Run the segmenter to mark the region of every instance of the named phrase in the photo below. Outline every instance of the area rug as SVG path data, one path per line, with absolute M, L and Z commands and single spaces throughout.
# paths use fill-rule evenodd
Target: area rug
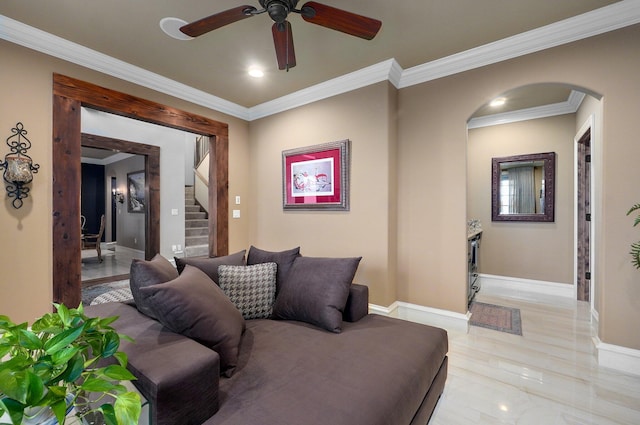
M 129 289 L 129 280 L 122 280 L 101 284 L 93 285 L 82 289 L 82 303 L 86 306 L 91 305 L 91 302 L 96 298 L 108 292 L 118 290 Z
M 473 302 L 470 309 L 471 315 L 470 325 L 477 326 L 517 335 L 522 335 L 521 318 L 519 309 L 478 302 Z

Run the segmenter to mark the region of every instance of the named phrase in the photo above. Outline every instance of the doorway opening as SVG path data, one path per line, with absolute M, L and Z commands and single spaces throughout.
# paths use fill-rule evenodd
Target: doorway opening
M 144 258 L 154 255 L 160 240 L 160 227 L 148 225 L 152 222 L 159 221 L 160 159 L 160 147 L 151 145 L 90 134 L 82 133 L 81 142 L 83 154 L 90 155 L 94 152 L 102 152 L 100 156 L 109 155 L 110 152 L 117 152 L 120 160 L 101 167 L 103 177 L 97 191 L 100 195 L 98 212 L 93 211 L 94 215 L 106 214 L 109 228 L 110 249 L 104 250 L 103 261 L 97 262 L 83 259 L 81 273 L 83 286 L 117 280 L 128 279 L 130 260 L 134 258 Z M 144 171 L 144 189 L 145 209 L 143 214 L 129 212 L 127 186 L 127 179 L 130 171 Z M 120 256 L 118 254 L 116 245 L 118 216 L 121 224 Z M 82 207 L 89 214 L 91 209 L 83 197 Z M 109 194 L 105 193 L 105 178 L 109 178 Z M 86 182 L 83 178 L 81 182 L 84 193 Z
M 591 117 L 583 126 L 577 134 L 575 139 L 576 161 L 576 254 L 576 296 L 578 301 L 591 302 L 593 289 L 592 284 L 592 186 L 592 153 L 591 149 L 593 120 Z
M 52 231 L 53 235 L 53 301 L 73 308 L 81 303 L 81 263 L 79 254 L 81 249 L 80 179 L 81 133 L 81 107 L 84 106 L 126 117 L 209 136 L 210 140 L 209 197 L 209 256 L 227 255 L 228 251 L 228 125 L 208 118 L 58 74 L 53 74 L 53 147 L 52 151 L 53 205 Z M 148 245 L 148 260 L 154 251 L 159 252 L 160 240 Z M 156 222 L 149 220 L 149 227 L 159 227 L 159 214 Z

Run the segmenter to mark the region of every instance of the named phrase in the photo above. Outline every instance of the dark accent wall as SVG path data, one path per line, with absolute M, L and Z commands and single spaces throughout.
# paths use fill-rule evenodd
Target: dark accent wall
M 103 165 L 89 164 L 81 163 L 81 213 L 86 219 L 84 232 L 89 233 L 98 233 L 100 225 L 100 218 L 105 212 L 105 168 Z M 102 241 L 106 240 L 103 233 Z

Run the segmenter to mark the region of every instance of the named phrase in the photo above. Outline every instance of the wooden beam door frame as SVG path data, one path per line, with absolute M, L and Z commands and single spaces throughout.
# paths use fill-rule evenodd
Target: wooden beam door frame
M 53 103 L 52 166 L 53 188 L 52 213 L 53 251 L 53 301 L 72 307 L 78 306 L 81 301 L 80 191 L 81 177 L 81 119 L 80 115 L 82 106 L 126 117 L 203 135 L 210 137 L 209 202 L 209 252 L 211 256 L 228 255 L 228 125 L 208 118 L 58 74 L 53 73 Z
M 151 259 L 160 249 L 160 147 L 141 143 L 82 133 L 81 136 L 81 146 L 114 150 L 120 152 L 144 156 L 145 168 L 145 197 L 148 207 L 145 216 L 145 259 Z

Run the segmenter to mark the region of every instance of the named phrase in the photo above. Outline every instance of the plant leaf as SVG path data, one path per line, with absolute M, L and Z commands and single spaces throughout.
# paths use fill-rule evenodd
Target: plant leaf
M 132 392 L 127 392 L 118 396 L 117 397 L 114 406 L 116 417 L 119 425 L 134 425 L 138 423 L 141 411 L 141 402 L 139 394 Z
M 55 353 L 73 342 L 81 335 L 84 328 L 82 327 L 73 328 L 65 330 L 46 342 L 44 346 L 45 351 L 49 354 Z
M 66 415 L 67 405 L 66 401 L 63 397 L 63 399 L 56 402 L 51 405 L 51 408 L 54 413 L 59 424 L 64 424 Z
M 34 373 L 30 371 L 26 371 L 26 375 L 28 380 L 28 388 L 27 393 L 26 404 L 31 405 L 36 404 L 42 400 L 44 394 L 44 390 L 45 386 L 41 378 Z
M 128 357 L 126 353 L 121 351 L 114 353 L 114 358 L 116 358 L 121 367 L 126 367 L 128 363 Z
M 82 390 L 90 392 L 107 392 L 115 388 L 114 384 L 104 379 L 100 378 L 89 378 L 84 381 L 80 386 Z
M 120 340 L 118 334 L 114 331 L 109 331 L 104 335 L 103 340 L 103 351 L 100 357 L 107 358 L 113 356 L 117 351 L 119 347 Z
M 1 400 L 5 408 L 11 418 L 12 424 L 17 425 L 21 424 L 23 417 L 24 405 L 19 403 L 11 398 L 5 398 Z
M 71 316 L 69 311 L 67 307 L 63 304 L 59 304 L 56 306 L 57 312 L 58 314 L 64 327 L 68 327 L 70 324 L 71 320 Z
M 78 353 L 67 363 L 67 367 L 65 371 L 61 376 L 61 379 L 66 382 L 75 382 L 81 375 L 84 369 L 84 361 L 81 355 Z
M 629 209 L 626 214 L 627 216 L 631 214 L 633 212 L 640 209 L 640 203 L 638 204 L 636 204 Z
M 102 373 L 106 376 L 111 379 L 120 381 L 125 380 L 136 380 L 136 377 L 128 370 L 126 368 L 119 365 L 110 365 L 102 369 Z
M 103 327 L 108 327 L 109 325 L 117 320 L 118 320 L 119 316 L 110 316 L 112 317 L 102 318 L 100 320 L 100 325 Z
M 22 371 L 14 371 L 10 369 L 5 369 L 0 372 L 0 392 L 12 399 L 20 403 L 25 404 L 27 400 L 29 383 L 29 378 L 26 372 Z
M 70 347 L 66 347 L 52 354 L 52 359 L 55 364 L 62 364 L 66 363 L 79 352 L 82 348 L 75 346 Z
M 24 329 L 20 329 L 18 332 L 20 345 L 25 348 L 29 350 L 37 350 L 42 349 L 42 342 L 34 332 Z
M 62 325 L 60 321 L 60 317 L 52 313 L 47 313 L 40 318 L 34 322 L 31 328 L 35 333 L 43 332 L 47 332 L 55 334 L 59 333 L 62 329 Z
M 99 409 L 103 414 L 105 421 L 108 425 L 119 425 L 115 414 L 115 410 L 113 405 L 109 404 L 103 404 Z M 123 425 L 125 424 L 120 424 Z

